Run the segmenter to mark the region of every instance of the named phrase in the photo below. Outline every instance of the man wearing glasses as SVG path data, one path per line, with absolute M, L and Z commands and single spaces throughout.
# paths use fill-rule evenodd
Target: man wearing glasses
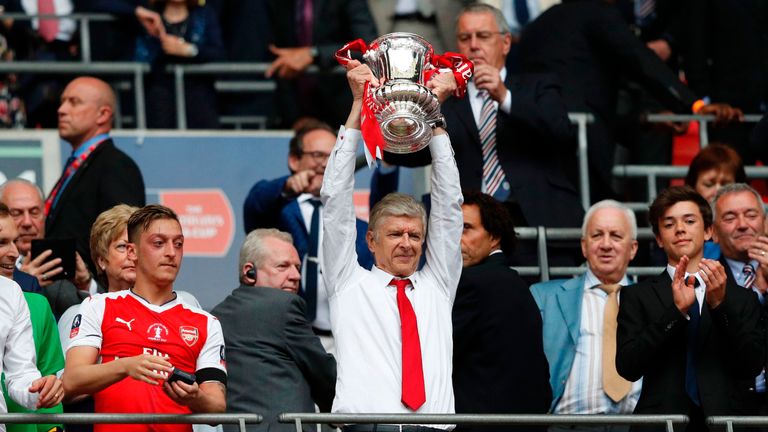
M 307 121 L 296 132 L 289 145 L 288 165 L 291 171 L 290 175 L 270 180 L 261 180 L 252 187 L 244 203 L 244 223 L 246 233 L 258 228 L 276 228 L 289 233 L 293 236 L 294 244 L 302 260 L 302 281 L 300 293 L 307 303 L 307 318 L 326 349 L 333 353 L 333 341 L 330 329 L 330 315 L 327 297 L 321 274 L 319 254 L 322 237 L 322 207 L 319 197 L 327 162 L 336 140 L 335 132 L 326 124 L 318 121 Z M 360 265 L 369 269 L 374 261 L 365 242 L 367 223 L 357 219 L 357 252 Z
M 575 152 L 575 140 L 558 84 L 548 75 L 515 75 L 504 66 L 512 41 L 509 25 L 500 10 L 487 4 L 475 3 L 465 7 L 458 17 L 456 31 L 458 51 L 474 62 L 474 73 L 465 98 L 448 97 L 442 107 L 459 171 L 463 190 L 487 193 L 505 204 L 510 211 L 515 226 L 580 227 L 583 214 L 576 190 L 564 173 L 562 160 Z M 386 160 L 397 165 L 425 165 L 431 161 L 427 150 L 413 155 L 385 155 Z M 529 260 L 535 262 L 535 251 L 527 251 L 521 247 L 516 250 L 515 264 L 524 264 Z M 550 211 L 552 201 L 571 211 Z M 576 167 L 571 157 L 571 167 Z

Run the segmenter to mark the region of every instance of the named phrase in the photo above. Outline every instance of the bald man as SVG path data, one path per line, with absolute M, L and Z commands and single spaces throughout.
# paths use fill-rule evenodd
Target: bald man
M 120 203 L 142 207 L 145 203 L 144 183 L 140 170 L 133 160 L 116 148 L 109 136 L 115 109 L 115 96 L 110 86 L 105 82 L 93 77 L 79 77 L 69 83 L 61 96 L 61 104 L 58 110 L 58 128 L 60 137 L 71 144 L 73 150 L 58 181 L 47 197 L 44 206 L 46 216 L 45 231 L 48 238 L 74 238 L 80 255 L 86 263 L 91 272 L 95 274 L 95 268 L 91 260 L 89 241 L 90 227 L 100 213 Z M 50 275 L 41 275 L 44 279 Z

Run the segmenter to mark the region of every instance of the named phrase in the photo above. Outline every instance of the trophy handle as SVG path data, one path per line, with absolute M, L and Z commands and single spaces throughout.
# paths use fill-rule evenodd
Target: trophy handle
M 425 71 L 425 82 L 428 82 L 435 73 L 439 73 L 440 68 L 448 68 L 453 74 L 457 84 L 457 88 L 453 94 L 457 97 L 463 97 L 466 92 L 466 87 L 469 80 L 473 76 L 474 67 L 473 63 L 462 54 L 451 52 L 447 52 L 441 55 L 436 53 L 431 56 L 431 64 L 435 68 Z
M 340 49 L 336 51 L 335 56 L 338 63 L 344 66 L 352 60 L 351 56 L 351 52 L 354 51 L 360 52 L 361 54 L 365 54 L 367 52 L 368 48 L 365 42 L 361 38 L 346 44 Z

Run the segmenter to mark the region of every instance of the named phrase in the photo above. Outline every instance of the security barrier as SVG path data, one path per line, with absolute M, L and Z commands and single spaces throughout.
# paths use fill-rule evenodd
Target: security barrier
M 375 424 L 444 425 L 448 424 L 471 425 L 506 426 L 579 425 L 585 426 L 606 425 L 665 425 L 667 432 L 673 432 L 674 424 L 686 424 L 690 420 L 684 415 L 530 415 L 459 414 L 328 414 L 306 413 L 284 413 L 279 416 L 279 422 L 284 423 L 295 423 L 297 432 L 302 432 L 302 423 L 321 424 Z
M 262 416 L 257 414 L 74 414 L 0 414 L 0 424 L 125 424 L 238 424 L 241 432 L 246 432 L 246 424 L 259 424 L 262 420 Z

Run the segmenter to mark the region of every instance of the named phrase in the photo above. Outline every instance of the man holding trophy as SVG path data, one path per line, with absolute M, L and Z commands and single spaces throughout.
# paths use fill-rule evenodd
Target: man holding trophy
M 386 35 L 373 42 L 369 50 L 378 52 L 378 60 L 367 55 L 365 61 L 380 72 L 377 77 L 367 65 L 348 59 L 344 61 L 354 100 L 347 122 L 341 129 L 327 166 L 321 192 L 324 207 L 323 273 L 331 307 L 331 325 L 337 341 L 338 373 L 333 413 L 453 413 L 451 311 L 461 270 L 462 197 L 458 172 L 449 139 L 438 116 L 419 118 L 420 108 L 413 107 L 387 114 L 389 108 L 410 105 L 404 101 L 396 102 L 398 91 L 392 74 L 405 68 L 429 89 L 439 104 L 461 85 L 461 69 L 452 73 L 436 73 L 426 80 L 422 78 L 424 64 L 393 66 L 383 74 L 378 67 L 400 59 L 420 57 L 406 55 L 397 48 L 423 39 L 411 34 Z M 423 206 L 411 196 L 390 193 L 372 210 L 366 240 L 376 262 L 371 271 L 360 267 L 356 258 L 353 195 L 356 148 L 364 135 L 368 142 L 372 132 L 384 135 L 387 149 L 396 148 L 399 139 L 408 148 L 418 148 L 424 134 L 433 161 L 430 227 L 427 237 L 427 217 Z M 411 425 L 344 425 L 346 432 L 395 431 L 417 432 L 450 429 L 451 425 L 412 426 Z M 426 266 L 416 271 L 426 238 Z M 370 100 L 386 93 L 393 98 L 378 105 Z M 365 142 L 373 158 L 382 151 Z M 429 62 L 433 50 L 428 45 L 424 62 Z M 371 123 L 371 112 L 378 114 L 372 127 Z M 431 127 L 422 135 L 424 123 Z M 408 94 L 419 94 L 409 87 Z

